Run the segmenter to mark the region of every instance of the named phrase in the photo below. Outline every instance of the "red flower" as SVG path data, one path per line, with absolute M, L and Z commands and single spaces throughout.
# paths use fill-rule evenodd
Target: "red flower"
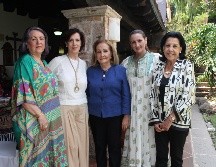
M 44 96 L 47 92 L 48 88 L 48 84 L 44 84 L 40 91 L 41 96 Z
M 35 69 L 33 69 L 33 78 L 36 79 L 37 79 L 39 74 L 37 70 Z

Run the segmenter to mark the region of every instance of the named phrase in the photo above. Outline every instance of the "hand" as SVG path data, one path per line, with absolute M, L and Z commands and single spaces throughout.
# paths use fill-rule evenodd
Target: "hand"
M 158 123 L 154 125 L 154 129 L 155 127 L 156 132 L 161 132 L 165 130 L 161 127 L 161 124 L 163 123 Z
M 38 118 L 39 126 L 40 124 L 40 129 L 43 131 L 47 129 L 48 127 L 48 121 L 45 115 L 44 114 L 40 114 Z
M 125 131 L 129 126 L 129 122 L 130 120 L 129 115 L 124 115 L 122 122 L 122 130 Z
M 163 121 L 160 126 L 160 127 L 166 131 L 168 131 L 172 124 L 172 122 L 169 117 Z

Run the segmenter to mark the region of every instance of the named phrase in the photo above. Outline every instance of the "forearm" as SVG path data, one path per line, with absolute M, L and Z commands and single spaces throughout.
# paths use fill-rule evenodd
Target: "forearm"
M 34 116 L 36 117 L 40 126 L 40 129 L 43 131 L 47 129 L 48 125 L 49 124 L 47 119 L 46 117 L 42 112 L 39 107 L 33 104 L 27 103 L 23 103 L 22 105 L 25 110 L 26 110 Z
M 22 105 L 24 109 L 28 111 L 30 113 L 37 118 L 39 118 L 42 114 L 43 116 L 43 114 L 39 107 L 33 104 L 27 103 L 23 103 Z

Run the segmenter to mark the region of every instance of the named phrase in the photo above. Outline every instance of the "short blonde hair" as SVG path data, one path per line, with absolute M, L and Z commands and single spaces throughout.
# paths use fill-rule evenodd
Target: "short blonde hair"
M 100 43 L 104 43 L 108 45 L 111 53 L 111 64 L 115 65 L 119 64 L 119 58 L 117 54 L 117 52 L 115 48 L 112 43 L 107 40 L 103 40 L 99 39 L 100 40 L 95 41 L 93 45 L 93 50 L 92 61 L 92 65 L 94 66 L 98 66 L 99 64 L 98 60 L 97 62 L 96 53 L 96 48 Z

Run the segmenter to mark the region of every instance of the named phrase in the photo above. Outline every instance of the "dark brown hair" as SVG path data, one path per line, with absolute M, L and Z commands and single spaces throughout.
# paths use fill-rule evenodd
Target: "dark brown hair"
M 64 42 L 67 43 L 70 39 L 73 34 L 78 33 L 80 36 L 81 44 L 80 51 L 84 49 L 85 45 L 85 36 L 83 32 L 76 28 L 72 28 L 68 30 L 64 33 L 63 39 L 64 37 Z

